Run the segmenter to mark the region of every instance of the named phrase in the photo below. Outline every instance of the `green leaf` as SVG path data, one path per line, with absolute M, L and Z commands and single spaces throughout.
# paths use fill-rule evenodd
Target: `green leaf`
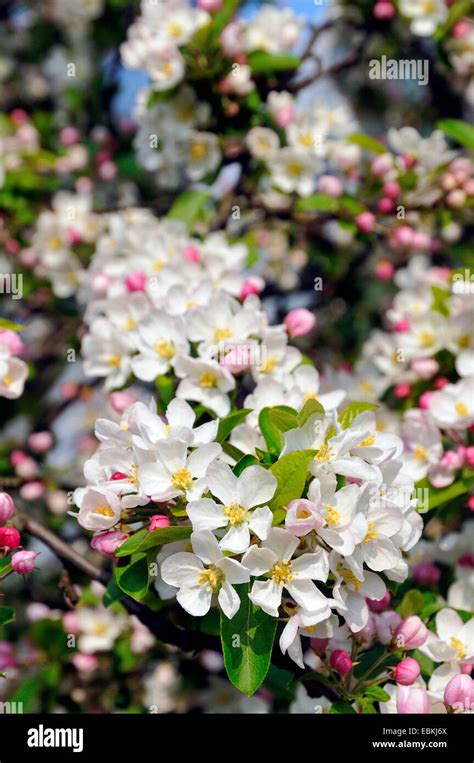
M 432 487 L 429 483 L 427 479 L 422 480 L 417 483 L 415 487 L 415 494 L 419 496 L 423 496 L 422 506 L 423 512 L 430 511 L 463 495 L 468 493 L 474 485 L 474 479 L 470 478 L 466 479 L 459 479 L 446 488 L 438 489 Z M 428 497 L 427 502 L 424 497 L 424 491 L 428 491 L 427 495 Z
M 222 447 L 223 451 L 237 462 L 238 462 L 246 455 L 242 451 L 234 446 L 228 442 L 223 442 Z
M 278 483 L 276 491 L 272 500 L 269 504 L 269 508 L 274 512 L 278 509 L 282 508 L 286 508 L 289 502 L 300 497 L 303 492 L 308 474 L 308 466 L 317 451 L 312 449 L 296 451 L 288 454 L 282 457 L 269 468 L 277 479 Z
M 174 383 L 172 378 L 165 375 L 159 375 L 156 379 L 156 386 L 159 397 L 159 402 L 161 403 L 161 407 L 162 413 L 174 397 Z
M 364 402 L 353 402 L 346 408 L 341 413 L 338 420 L 342 428 L 345 429 L 349 428 L 352 423 L 357 416 L 366 411 L 378 409 L 379 406 L 375 404 Z
M 130 563 L 125 565 L 120 564 L 114 567 L 114 578 L 118 587 L 125 593 L 137 601 L 141 601 L 147 592 L 149 584 L 149 570 L 147 558 L 146 554 L 138 554 L 133 556 Z
M 366 150 L 372 153 L 381 154 L 385 154 L 388 150 L 386 146 L 375 138 L 361 133 L 355 133 L 346 137 L 346 141 L 353 143 Z
M 365 692 L 366 695 L 378 701 L 386 702 L 390 700 L 390 695 L 383 689 L 379 686 L 371 686 L 366 689 Z
M 325 413 L 324 409 L 320 402 L 315 399 L 309 399 L 298 414 L 298 426 L 299 428 L 303 427 L 310 417 L 315 413 Z
M 3 317 L 0 317 L 0 329 L 7 329 L 16 332 L 20 332 L 24 330 L 24 326 L 11 321 Z
M 236 12 L 240 4 L 240 0 L 224 0 L 223 5 L 219 11 L 212 16 L 212 28 L 214 34 L 219 35 L 227 24 L 229 23 Z
M 218 428 L 216 439 L 216 442 L 222 443 L 236 426 L 244 421 L 251 409 L 248 408 L 235 411 L 220 421 Z
M 15 612 L 13 608 L 9 607 L 0 607 L 0 626 L 8 624 L 15 620 Z
M 294 210 L 297 213 L 312 212 L 333 213 L 338 211 L 339 207 L 339 200 L 322 193 L 318 193 L 304 198 L 300 199 L 295 203 Z
M 108 607 L 122 598 L 123 594 L 122 590 L 118 587 L 113 577 L 109 582 L 104 593 L 102 601 L 104 607 Z
M 250 53 L 248 56 L 248 61 L 252 71 L 255 74 L 269 74 L 274 72 L 278 72 L 295 69 L 300 65 L 300 58 L 294 56 L 283 54 L 275 55 L 259 50 Z
M 192 530 L 191 526 L 170 526 L 149 532 L 145 529 L 139 531 L 133 536 L 123 543 L 116 551 L 116 557 L 123 557 L 128 556 L 138 552 L 142 553 L 156 547 L 180 540 L 184 540 L 190 537 Z
M 230 680 L 237 689 L 247 696 L 253 695 L 263 682 L 269 669 L 272 649 L 277 625 L 277 621 L 251 602 L 248 596 L 250 584 L 235 586 L 241 601 L 240 609 L 230 621 L 221 611 L 220 629 L 225 667 Z
M 398 613 L 404 618 L 419 614 L 423 606 L 424 601 L 422 592 L 416 589 L 412 589 L 406 592 L 401 602 L 397 608 Z
M 267 407 L 262 410 L 259 415 L 259 426 L 268 448 L 270 454 L 275 455 L 279 455 L 284 443 L 283 433 L 298 426 L 298 418 L 296 412 L 291 408 L 284 406 L 276 406 L 271 408 Z
M 433 285 L 431 288 L 433 296 L 433 309 L 438 312 L 445 317 L 449 316 L 449 309 L 447 305 L 448 298 L 451 296 L 451 291 L 441 288 L 437 286 Z
M 332 705 L 329 711 L 330 714 L 355 714 L 356 712 L 348 701 L 335 701 Z
M 451 119 L 444 119 L 437 123 L 437 128 L 443 131 L 447 135 L 462 145 L 468 148 L 474 149 L 474 127 L 468 123 L 461 120 L 449 118 Z
M 192 190 L 184 193 L 177 199 L 166 216 L 170 219 L 175 219 L 183 221 L 190 231 L 200 216 L 207 202 L 211 196 L 210 192 L 199 190 Z
M 238 477 L 244 470 L 246 468 L 251 465 L 256 464 L 261 464 L 256 457 L 250 454 L 246 454 L 241 458 L 233 468 L 234 474 Z

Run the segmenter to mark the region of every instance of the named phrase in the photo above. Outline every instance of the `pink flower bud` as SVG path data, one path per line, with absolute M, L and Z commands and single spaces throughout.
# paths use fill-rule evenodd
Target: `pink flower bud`
M 38 553 L 31 551 L 22 550 L 15 553 L 12 557 L 11 562 L 13 570 L 20 575 L 25 575 L 30 573 L 34 570 L 35 560 L 38 555 Z
M 201 259 L 200 250 L 195 246 L 190 246 L 186 246 L 183 250 L 183 256 L 185 260 L 195 263 L 199 263 Z
M 433 376 L 439 371 L 439 365 L 435 359 L 431 358 L 417 358 L 412 361 L 411 367 L 418 377 L 424 380 L 428 380 Z
M 14 108 L 10 113 L 10 118 L 13 124 L 17 127 L 28 122 L 29 117 L 27 113 L 24 109 L 18 108 Z
M 197 5 L 200 9 L 209 13 L 214 13 L 219 10 L 222 6 L 222 0 L 197 0 Z
M 434 393 L 431 391 L 427 391 L 420 396 L 419 401 L 419 405 L 422 410 L 428 410 L 430 407 L 430 403 L 432 396 Z
M 19 492 L 22 499 L 29 501 L 34 501 L 39 499 L 44 493 L 45 488 L 43 483 L 38 480 L 37 481 L 33 481 L 23 484 Z
M 409 248 L 412 244 L 414 235 L 414 231 L 410 226 L 406 225 L 402 225 L 394 231 L 391 237 L 391 241 L 392 245 L 396 248 L 402 249 Z
M 6 527 L 0 527 L 0 548 L 4 548 L 12 550 L 16 548 L 20 545 L 20 533 L 16 528 Z
M 288 105 L 279 109 L 275 117 L 276 124 L 280 129 L 284 129 L 288 127 L 294 120 L 295 114 L 293 106 Z
M 472 511 L 474 512 L 474 496 L 470 496 L 470 497 L 468 500 L 468 508 Z
M 367 233 L 371 233 L 374 229 L 376 220 L 375 215 L 368 211 L 366 211 L 359 214 L 355 217 L 355 222 L 360 231 Z
M 431 239 L 427 234 L 420 231 L 413 232 L 412 243 L 412 247 L 416 250 L 422 252 L 430 250 L 431 246 Z
M 469 710 L 474 703 L 474 686 L 471 676 L 462 673 L 450 679 L 445 688 L 444 693 L 444 702 L 447 708 L 455 710 Z
M 64 400 L 68 400 L 72 399 L 76 397 L 79 391 L 79 387 L 77 383 L 73 382 L 63 382 L 60 387 L 60 394 Z
M 90 544 L 93 549 L 109 557 L 113 557 L 117 548 L 129 537 L 128 534 L 118 531 L 112 531 L 114 530 L 100 533 L 94 536 L 91 540 Z
M 118 413 L 122 413 L 131 405 L 136 402 L 136 397 L 126 392 L 114 392 L 109 395 L 109 400 L 114 410 Z
M 50 449 L 53 443 L 53 438 L 52 434 L 48 431 L 42 431 L 40 432 L 35 432 L 30 435 L 28 439 L 28 444 L 31 450 L 37 453 L 44 453 Z
M 79 635 L 81 631 L 81 628 L 78 616 L 76 611 L 69 611 L 64 614 L 63 619 L 63 627 L 67 633 L 75 635 Z
M 284 321 L 289 337 L 297 337 L 307 335 L 314 327 L 316 323 L 316 319 L 315 315 L 305 308 L 297 308 L 289 312 L 285 318 Z
M 342 676 L 346 675 L 351 671 L 352 667 L 352 661 L 349 655 L 346 651 L 342 650 L 336 650 L 331 653 L 330 660 L 330 666 L 337 672 Z
M 82 239 L 80 232 L 73 228 L 68 228 L 66 232 L 67 237 L 69 244 L 73 246 L 78 244 L 81 243 Z
M 0 641 L 0 671 L 3 671 L 9 668 L 13 668 L 17 666 L 17 661 L 14 652 L 14 645 L 8 642 L 4 641 Z
M 389 20 L 395 16 L 396 10 L 392 3 L 385 0 L 379 0 L 374 7 L 373 12 L 376 19 L 383 20 Z
M 389 214 L 393 212 L 395 208 L 395 204 L 394 204 L 393 200 L 387 197 L 382 197 L 378 202 L 377 207 L 379 211 L 383 214 Z
M 15 332 L 8 329 L 0 329 L 0 344 L 6 345 L 11 355 L 17 355 L 21 354 L 25 350 L 25 346 L 19 335 Z
M 391 596 L 388 590 L 385 594 L 381 600 L 366 599 L 367 604 L 370 610 L 373 612 L 379 613 L 387 609 L 390 604 Z
M 97 668 L 99 661 L 96 655 L 77 652 L 72 657 L 72 662 L 75 668 L 80 672 L 86 673 L 91 672 Z
M 473 667 L 473 665 L 472 664 L 464 663 L 465 664 L 461 664 L 460 669 L 461 669 L 461 673 L 467 675 L 471 675 Z
M 145 273 L 137 271 L 128 275 L 125 279 L 125 284 L 129 292 L 134 292 L 143 291 L 145 287 L 147 279 Z
M 122 480 L 127 479 L 127 474 L 119 471 L 115 471 L 111 476 L 111 480 L 114 481 L 118 481 Z
M 378 177 L 382 177 L 388 173 L 393 167 L 393 158 L 391 154 L 387 153 L 376 156 L 373 160 L 371 164 L 371 169 L 372 173 Z
M 394 395 L 399 399 L 403 399 L 409 397 L 411 393 L 411 389 L 410 385 L 406 384 L 399 384 L 395 386 L 394 391 Z
M 313 530 L 321 530 L 324 523 L 320 514 L 319 506 L 306 499 L 297 499 L 292 501 L 288 504 L 288 508 L 285 520 L 285 527 L 287 531 L 299 537 L 303 536 Z
M 157 529 L 162 529 L 170 526 L 170 521 L 168 517 L 164 515 L 156 514 L 151 517 L 149 528 L 148 528 L 150 532 Z
M 383 192 L 384 196 L 388 197 L 391 199 L 395 199 L 399 196 L 401 192 L 401 188 L 400 184 L 396 181 L 387 181 L 383 187 Z
M 397 688 L 396 702 L 397 712 L 400 714 L 406 714 L 410 713 L 419 714 L 425 714 L 429 712 L 429 702 L 427 693 L 422 687 L 412 686 L 407 686 L 399 685 Z
M 401 319 L 395 323 L 393 328 L 395 332 L 400 333 L 404 333 L 410 330 L 410 322 L 405 319 Z
M 383 644 L 389 644 L 396 628 L 400 623 L 402 618 L 398 613 L 392 610 L 387 610 L 376 616 L 376 631 L 377 639 Z
M 15 510 L 15 506 L 13 500 L 9 494 L 1 492 L 0 495 L 0 525 L 4 525 L 14 514 Z
M 395 271 L 393 264 L 387 260 L 380 260 L 375 266 L 374 270 L 376 277 L 380 280 L 384 281 L 388 281 L 392 279 Z
M 467 194 L 466 195 L 470 197 L 474 196 L 474 178 L 470 179 L 469 179 L 464 183 L 463 187 L 463 191 Z
M 15 471 L 18 476 L 24 479 L 29 480 L 37 476 L 38 472 L 38 465 L 34 459 L 28 456 L 28 457 L 22 459 L 15 468 Z
M 474 446 L 470 446 L 465 449 L 465 456 L 466 464 L 470 469 L 474 469 Z
M 265 282 L 264 279 L 258 276 L 251 276 L 246 278 L 241 287 L 241 299 L 244 300 L 251 295 L 259 295 L 263 290 L 265 286 Z
M 65 145 L 72 145 L 80 141 L 80 133 L 78 129 L 72 126 L 68 126 L 61 129 L 59 137 L 61 142 Z
M 459 39 L 466 37 L 470 31 L 470 25 L 468 21 L 464 20 L 459 20 L 453 27 L 451 31 L 454 38 Z
M 337 198 L 341 196 L 343 192 L 344 187 L 343 186 L 342 180 L 338 177 L 330 175 L 324 175 L 319 178 L 318 184 L 318 188 L 319 192 L 327 195 L 333 198 Z
M 450 191 L 446 199 L 447 204 L 452 208 L 456 209 L 460 209 L 465 205 L 466 201 L 466 195 L 463 189 L 455 189 Z
M 434 564 L 430 562 L 420 562 L 413 567 L 413 576 L 417 583 L 424 585 L 432 585 L 438 582 L 441 574 L 439 568 Z
M 392 648 L 407 650 L 417 648 L 425 643 L 429 633 L 426 627 L 418 616 L 412 615 L 402 621 L 399 626 L 395 629 L 394 635 L 392 641 Z
M 414 156 L 407 154 L 402 157 L 403 162 L 407 170 L 413 169 L 416 165 L 417 164 L 417 160 Z
M 408 657 L 398 663 L 394 672 L 394 676 L 395 682 L 404 686 L 409 686 L 413 684 L 419 676 L 421 671 L 419 663 L 413 658 Z
M 10 455 L 10 461 L 11 465 L 15 468 L 23 462 L 29 459 L 27 455 L 24 451 L 18 450 L 13 450 Z

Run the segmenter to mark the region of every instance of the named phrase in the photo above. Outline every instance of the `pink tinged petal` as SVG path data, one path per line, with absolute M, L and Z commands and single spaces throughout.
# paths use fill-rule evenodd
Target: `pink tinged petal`
M 326 582 L 329 572 L 329 562 L 327 553 L 323 549 L 319 549 L 314 553 L 303 554 L 292 562 L 292 572 L 296 578 L 309 580 L 314 579 Z
M 281 634 L 279 642 L 279 645 L 282 653 L 285 654 L 287 650 L 296 638 L 298 632 L 299 624 L 299 619 L 298 615 L 293 615 L 295 616 L 290 617 Z
M 197 587 L 188 588 L 184 587 L 179 590 L 176 597 L 180 605 L 192 616 L 204 616 L 209 610 L 211 605 L 212 595 L 212 590 L 209 591 L 206 586 L 195 586 Z
M 203 530 L 211 530 L 227 526 L 228 520 L 221 508 L 214 501 L 205 498 L 200 500 L 190 502 L 187 506 L 187 513 L 195 532 L 199 532 Z
M 278 559 L 282 561 L 288 561 L 292 556 L 299 544 L 299 540 L 282 528 L 272 528 L 269 533 L 264 545 L 275 553 Z
M 242 559 L 242 564 L 249 569 L 251 574 L 255 576 L 259 576 L 264 574 L 269 571 L 278 560 L 277 555 L 269 549 L 252 546 Z
M 252 465 L 243 471 L 237 481 L 237 497 L 238 503 L 247 509 L 266 503 L 273 497 L 278 482 L 272 473 L 257 465 Z
M 193 532 L 190 537 L 192 546 L 195 553 L 205 564 L 216 564 L 222 557 L 222 553 L 219 547 L 217 540 L 210 530 L 206 530 L 201 532 Z
M 204 477 L 209 466 L 222 452 L 221 446 L 217 443 L 209 443 L 209 444 L 201 446 L 194 451 L 188 458 L 187 467 L 195 477 L 200 478 Z
M 231 504 L 236 498 L 236 491 L 237 479 L 228 465 L 220 461 L 216 461 L 209 466 L 206 473 L 206 480 L 211 493 L 225 505 Z
M 197 581 L 199 573 L 203 568 L 203 564 L 194 554 L 187 552 L 180 552 L 165 559 L 161 566 L 161 576 L 166 583 L 175 587 L 190 586 Z
M 231 558 L 223 557 L 220 561 L 218 566 L 224 574 L 226 579 L 232 584 L 238 584 L 250 582 L 250 571 L 239 562 Z
M 309 612 L 317 612 L 326 606 L 326 599 L 311 580 L 293 580 L 285 585 L 286 588 L 297 603 Z
M 250 543 L 250 533 L 247 525 L 245 524 L 231 526 L 219 544 L 222 550 L 237 553 L 243 553 L 248 550 Z
M 260 507 L 252 512 L 249 522 L 249 527 L 254 534 L 261 540 L 266 540 L 272 524 L 273 519 L 273 515 L 269 508 L 265 506 L 266 507 Z
M 250 600 L 257 606 L 261 607 L 267 614 L 274 617 L 278 617 L 278 609 L 281 603 L 282 589 L 277 583 L 272 580 L 267 581 L 255 581 L 249 596 Z

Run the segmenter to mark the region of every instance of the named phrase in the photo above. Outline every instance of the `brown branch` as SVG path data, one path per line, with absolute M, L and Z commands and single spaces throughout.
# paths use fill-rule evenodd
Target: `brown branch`
M 317 70 L 307 77 L 298 81 L 289 84 L 288 88 L 291 92 L 296 93 L 312 84 L 323 77 L 332 76 L 352 66 L 361 60 L 366 40 L 364 39 L 358 46 L 341 59 L 325 69 L 321 68 L 319 61 Z
M 130 615 L 136 616 L 153 634 L 161 642 L 178 647 L 184 651 L 190 651 L 206 648 L 215 649 L 217 645 L 217 638 L 192 630 L 184 630 L 178 627 L 166 618 L 163 613 L 155 613 L 145 605 L 124 594 L 119 601 Z M 18 515 L 22 523 L 22 529 L 43 543 L 62 561 L 67 565 L 72 566 L 84 573 L 86 576 L 107 586 L 111 579 L 111 574 L 88 561 L 52 532 L 40 523 L 23 513 Z

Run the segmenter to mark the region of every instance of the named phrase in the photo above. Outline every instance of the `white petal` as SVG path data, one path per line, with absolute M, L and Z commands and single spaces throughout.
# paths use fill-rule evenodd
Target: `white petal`
M 289 618 L 289 619 L 282 632 L 280 637 L 279 644 L 281 651 L 284 654 L 295 639 L 297 635 L 299 626 L 299 619 L 297 615 Z
M 260 606 L 267 614 L 274 617 L 278 617 L 278 608 L 281 602 L 282 592 L 282 588 L 272 580 L 267 581 L 255 581 L 252 588 L 249 598 L 256 606 Z
M 206 586 L 198 586 L 191 588 L 181 588 L 177 594 L 177 600 L 186 611 L 193 616 L 204 616 L 209 610 L 211 605 L 212 595 L 212 590 L 208 591 Z
M 300 540 L 282 528 L 272 528 L 269 533 L 264 545 L 275 553 L 278 559 L 282 561 L 288 561 L 291 557 L 299 544 Z
M 296 559 L 292 563 L 292 571 L 297 579 L 315 579 L 324 582 L 328 579 L 329 565 L 328 555 L 323 549 L 319 549 L 314 553 L 310 553 L 304 554 Z
M 186 585 L 190 586 L 197 582 L 199 571 L 203 569 L 202 562 L 193 554 L 186 552 L 180 552 L 165 559 L 161 566 L 161 576 L 165 582 L 176 587 L 180 587 Z
M 437 631 L 438 635 L 442 641 L 449 642 L 452 636 L 456 636 L 463 626 L 463 622 L 459 615 L 452 609 L 447 608 L 438 612 L 435 619 Z
M 242 558 L 242 564 L 249 569 L 251 574 L 255 576 L 259 576 L 269 571 L 278 560 L 277 556 L 271 549 L 256 546 L 252 546 L 249 550 Z
M 250 543 L 250 533 L 247 524 L 244 523 L 239 525 L 230 526 L 226 534 L 220 542 L 220 546 L 222 550 L 229 551 L 235 553 L 243 553 L 248 550 Z
M 217 461 L 209 466 L 206 473 L 206 481 L 211 492 L 215 496 L 225 505 L 231 504 L 236 498 L 236 492 L 237 478 L 233 473 L 229 466 L 221 461 Z
M 219 567 L 223 572 L 226 578 L 230 583 L 235 584 L 247 583 L 250 579 L 250 570 L 234 559 L 223 557 L 219 562 Z
M 222 557 L 222 553 L 219 547 L 217 540 L 210 530 L 205 530 L 201 532 L 193 532 L 190 537 L 193 549 L 196 555 L 206 564 L 216 564 Z
M 227 618 L 232 619 L 237 612 L 240 606 L 240 600 L 238 595 L 235 590 L 229 582 L 224 581 L 219 592 L 218 597 L 219 604 L 222 610 L 227 617 Z
M 237 481 L 237 497 L 238 503 L 247 509 L 268 502 L 273 496 L 277 485 L 277 481 L 273 474 L 262 467 L 256 465 L 252 465 L 243 471 Z
M 227 517 L 223 513 L 222 508 L 210 499 L 205 498 L 200 500 L 190 502 L 187 506 L 187 513 L 193 527 L 193 531 L 198 532 L 205 530 L 213 530 L 227 525 L 228 521 Z
M 327 605 L 326 598 L 317 588 L 311 580 L 301 580 L 297 579 L 292 581 L 285 586 L 288 591 L 298 604 L 299 604 L 306 610 L 310 612 L 315 612 L 325 608 Z
M 209 443 L 209 444 L 201 446 L 194 451 L 188 458 L 187 467 L 193 475 L 199 478 L 204 477 L 209 466 L 222 452 L 221 446 L 217 443 Z
M 249 522 L 249 526 L 253 533 L 261 540 L 266 540 L 272 524 L 273 518 L 273 514 L 267 506 L 257 508 L 257 509 L 252 512 Z

